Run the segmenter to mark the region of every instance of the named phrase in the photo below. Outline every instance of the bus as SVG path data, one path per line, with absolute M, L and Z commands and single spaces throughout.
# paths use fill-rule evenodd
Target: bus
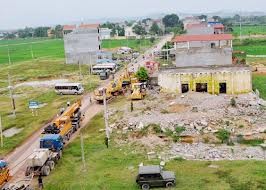
M 79 83 L 63 83 L 59 84 L 56 84 L 55 87 L 55 92 L 60 95 L 79 95 L 84 93 L 84 89 L 82 85 Z
M 114 74 L 116 72 L 117 68 L 117 67 L 116 63 L 105 63 L 101 64 L 98 64 L 92 67 L 92 73 L 95 74 L 99 74 L 103 72 L 104 71 L 108 72 L 109 70 L 109 72 Z

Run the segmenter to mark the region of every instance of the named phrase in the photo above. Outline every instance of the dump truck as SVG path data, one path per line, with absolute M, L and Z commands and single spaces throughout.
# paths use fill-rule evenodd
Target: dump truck
M 53 169 L 54 169 L 55 165 L 62 156 L 62 152 L 64 144 L 63 143 L 63 138 L 58 134 L 47 134 L 49 135 L 44 135 L 40 140 L 40 148 L 34 150 L 33 154 L 30 155 L 27 160 L 27 168 L 25 172 L 25 176 L 36 175 L 48 176 Z
M 10 174 L 7 162 L 3 160 L 0 160 L 0 188 L 7 182 L 8 182 L 11 177 Z
M 43 134 L 60 134 L 63 138 L 64 142 L 68 141 L 73 133 L 78 130 L 79 126 L 80 128 L 81 116 L 81 110 L 80 112 L 81 105 L 81 101 L 79 100 L 70 106 L 58 117 L 50 124 L 44 129 Z
M 131 92 L 130 99 L 133 100 L 141 100 L 145 97 L 146 93 L 146 84 L 144 83 L 133 83 L 131 86 Z

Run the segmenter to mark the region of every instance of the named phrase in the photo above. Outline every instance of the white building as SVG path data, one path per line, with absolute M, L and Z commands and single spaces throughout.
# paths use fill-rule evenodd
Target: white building
M 112 30 L 108 28 L 100 28 L 100 37 L 102 40 L 105 39 L 110 39 L 111 37 L 111 32 Z
M 136 38 L 137 36 L 138 35 L 134 33 L 133 30 L 134 25 L 133 25 L 129 27 L 127 27 L 129 26 L 125 27 L 125 37 L 128 38 Z

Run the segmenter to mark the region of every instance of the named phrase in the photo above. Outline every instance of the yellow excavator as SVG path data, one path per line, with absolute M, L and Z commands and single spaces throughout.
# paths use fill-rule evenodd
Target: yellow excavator
M 71 135 L 80 127 L 81 117 L 81 110 L 80 112 L 81 104 L 81 100 L 79 100 L 72 104 L 73 105 L 68 105 L 67 109 L 59 116 L 49 125 L 44 129 L 43 134 L 59 134 L 63 137 L 64 141 L 65 141 L 69 140 Z
M 130 96 L 130 99 L 133 100 L 141 100 L 145 97 L 146 93 L 146 85 L 143 83 L 133 83 L 131 86 L 131 92 L 132 92 Z
M 103 97 L 103 90 L 106 89 L 106 98 L 107 100 L 114 96 L 116 96 L 124 92 L 129 86 L 132 82 L 136 82 L 138 80 L 133 76 L 135 75 L 130 75 L 126 68 L 124 73 L 121 74 L 117 79 L 110 82 L 106 87 L 102 88 L 100 88 L 94 91 L 94 98 L 98 103 L 102 103 L 104 98 Z

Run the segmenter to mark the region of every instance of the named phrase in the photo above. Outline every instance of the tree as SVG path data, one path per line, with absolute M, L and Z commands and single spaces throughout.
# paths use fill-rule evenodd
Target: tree
M 149 77 L 148 72 L 144 67 L 140 67 L 138 71 L 136 73 L 136 77 L 139 79 L 137 80 L 144 81 L 148 80 Z
M 48 36 L 47 32 L 49 28 L 50 27 L 37 27 L 34 31 L 34 36 L 37 37 L 47 37 Z
M 146 35 L 146 31 L 144 27 L 138 24 L 133 27 L 133 32 L 137 34 L 138 35 Z
M 63 38 L 63 26 L 61 25 L 57 25 L 54 30 L 54 34 L 56 38 Z
M 212 19 L 213 17 L 214 21 L 219 22 L 223 19 L 219 16 L 213 16 Z
M 241 15 L 237 14 L 232 18 L 236 21 L 239 22 L 240 20 L 240 16 Z
M 161 32 L 162 34 L 162 31 L 156 22 L 153 22 L 153 23 L 150 29 L 150 33 L 154 35 L 157 34 L 158 36 Z
M 167 27 L 172 27 L 181 26 L 181 22 L 182 23 L 179 19 L 179 17 L 175 14 L 169 14 L 171 15 L 167 15 L 162 19 L 164 20 L 162 20 L 166 28 Z
M 199 19 L 207 21 L 205 20 L 207 20 L 207 16 L 202 14 L 203 15 L 198 16 Z

